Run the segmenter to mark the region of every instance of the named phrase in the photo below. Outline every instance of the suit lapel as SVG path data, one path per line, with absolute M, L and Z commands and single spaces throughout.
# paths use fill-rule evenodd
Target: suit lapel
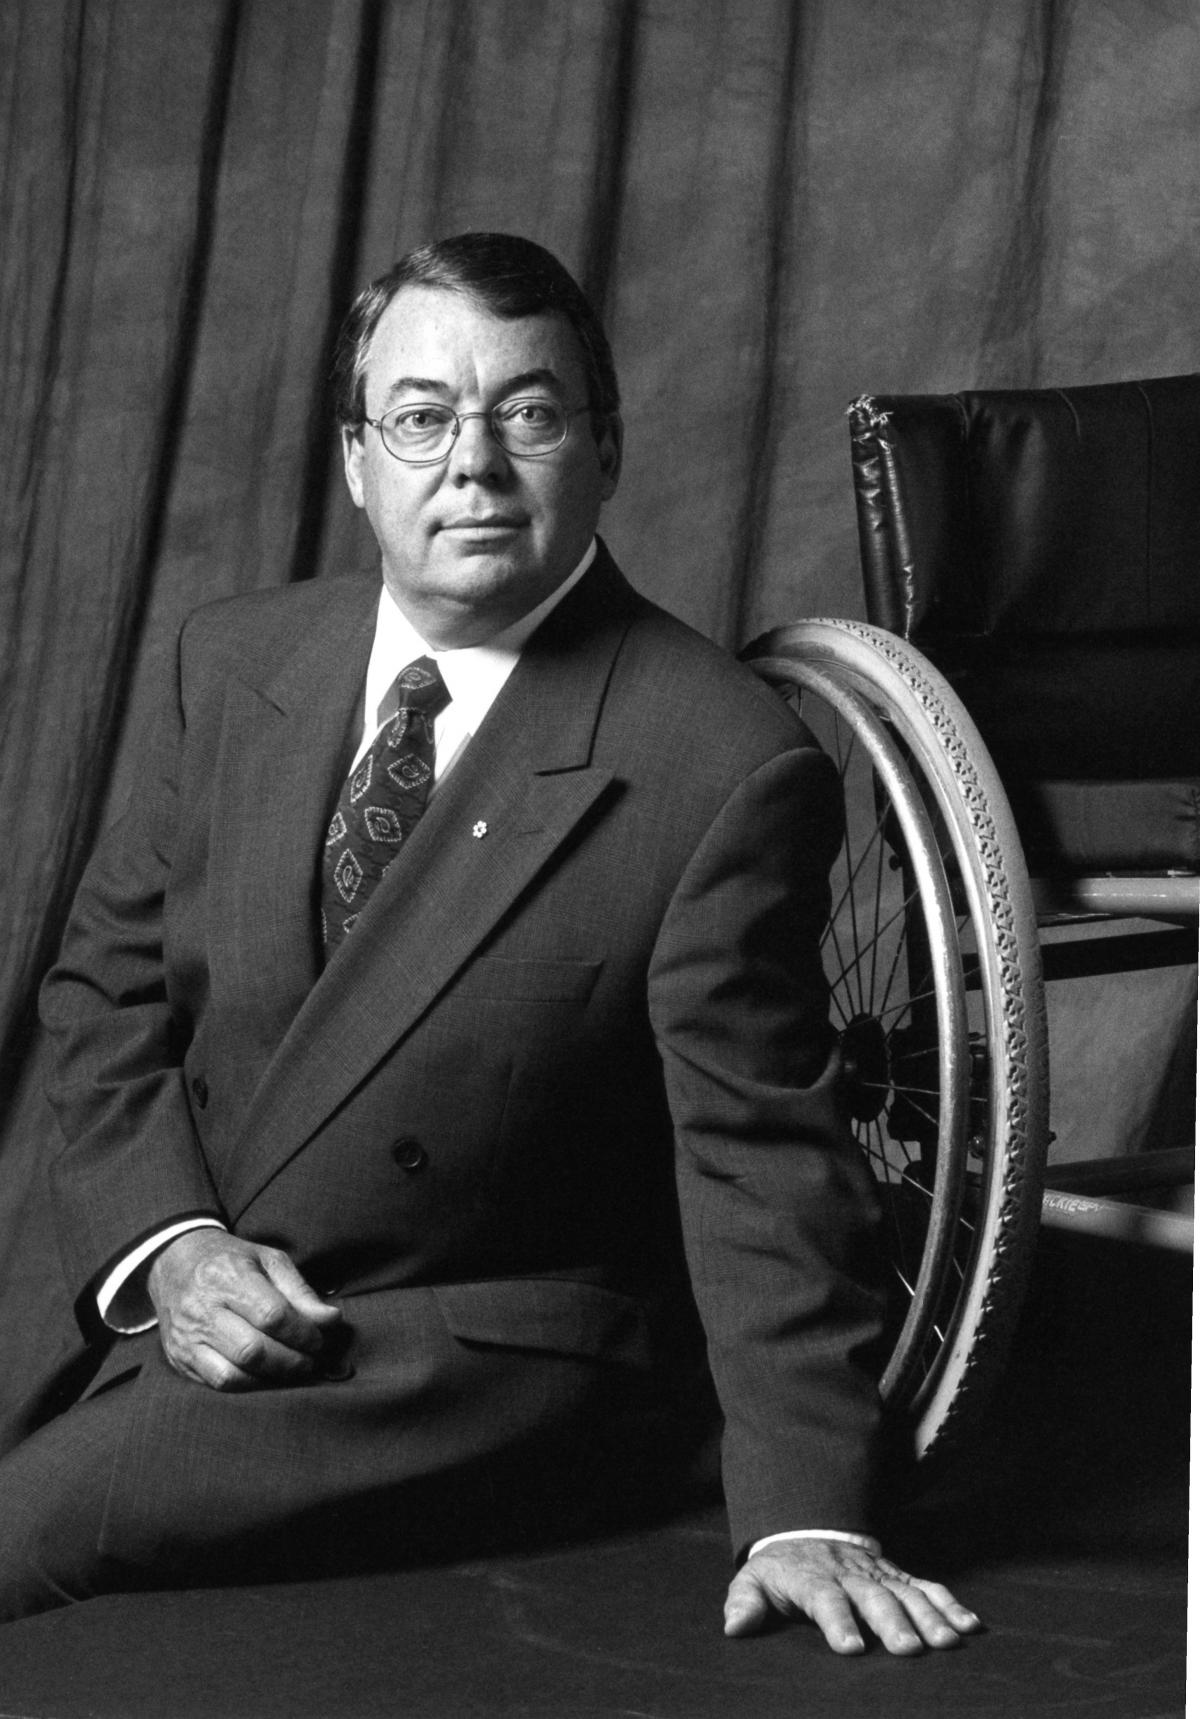
M 299 1006 L 318 974 L 314 897 L 316 863 L 341 761 L 361 693 L 373 631 L 378 584 L 355 580 L 331 586 L 329 607 L 318 624 L 306 630 L 293 652 L 256 686 L 236 679 L 227 688 L 217 802 L 223 815 L 214 828 L 211 875 L 226 882 L 225 910 L 228 934 L 211 953 L 218 974 L 223 966 L 240 996 L 261 994 L 261 1005 L 273 1017 Z
M 535 635 L 478 733 L 443 784 L 341 950 L 307 996 L 254 1098 L 239 1142 L 230 1155 L 226 1205 L 234 1219 L 422 1016 L 608 786 L 612 773 L 590 765 L 594 735 L 609 677 L 636 599 L 604 556 Z

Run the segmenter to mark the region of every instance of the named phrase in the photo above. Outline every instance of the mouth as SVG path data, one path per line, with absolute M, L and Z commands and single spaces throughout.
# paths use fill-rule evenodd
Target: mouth
M 448 521 L 440 528 L 444 531 L 467 535 L 494 535 L 507 533 L 520 529 L 524 522 L 520 517 L 514 516 L 492 514 L 483 516 L 465 516 Z

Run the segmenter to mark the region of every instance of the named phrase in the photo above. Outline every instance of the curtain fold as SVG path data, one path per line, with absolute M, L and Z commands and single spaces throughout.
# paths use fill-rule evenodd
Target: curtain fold
M 0 820 L 8 838 L 0 974 L 0 1293 L 29 1311 L 0 1330 L 0 1372 L 18 1392 L 63 1317 L 42 1179 L 54 1127 L 40 1095 L 35 993 L 95 834 L 139 783 L 140 747 L 182 618 L 195 604 L 227 593 L 343 572 L 372 560 L 372 545 L 345 494 L 325 396 L 333 330 L 353 291 L 415 242 L 474 226 L 521 230 L 559 252 L 604 308 L 624 382 L 627 470 L 603 527 L 615 552 L 645 591 L 728 645 L 801 613 L 861 614 L 844 408 L 857 393 L 1099 381 L 1195 368 L 1199 343 L 1195 287 L 1200 189 L 1200 26 L 1189 0 L 1131 0 L 1107 8 L 1044 0 L 468 0 L 6 0 L 0 27 Z

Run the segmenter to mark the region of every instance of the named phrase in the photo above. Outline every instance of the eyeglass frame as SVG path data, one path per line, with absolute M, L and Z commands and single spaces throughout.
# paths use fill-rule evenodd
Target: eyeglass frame
M 474 418 L 486 418 L 493 438 L 507 456 L 520 459 L 542 459 L 558 451 L 566 442 L 572 418 L 594 410 L 590 403 L 574 409 L 563 409 L 565 421 L 562 438 L 552 446 L 536 452 L 518 452 L 508 447 L 496 429 L 493 416 L 504 408 L 518 405 L 527 399 L 538 404 L 548 403 L 536 396 L 516 395 L 500 401 L 486 411 L 459 413 L 441 401 L 418 400 L 395 405 L 377 419 L 364 415 L 361 423 L 377 430 L 384 450 L 399 463 L 416 467 L 426 467 L 442 463 L 449 459 L 464 422 Z M 429 406 L 451 413 L 454 428 L 444 452 L 430 458 L 408 459 L 390 446 L 383 429 L 385 421 L 401 411 L 414 409 Z

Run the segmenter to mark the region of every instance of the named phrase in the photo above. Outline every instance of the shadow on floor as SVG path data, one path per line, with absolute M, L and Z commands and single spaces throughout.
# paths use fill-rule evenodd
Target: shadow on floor
M 955 1565 L 1032 1554 L 1174 1560 L 1186 1556 L 1192 1292 L 1192 1258 L 1059 1231 L 1045 1231 L 1011 1361 L 986 1427 L 974 1446 L 934 1483 L 912 1511 L 903 1531 L 924 1549 Z

